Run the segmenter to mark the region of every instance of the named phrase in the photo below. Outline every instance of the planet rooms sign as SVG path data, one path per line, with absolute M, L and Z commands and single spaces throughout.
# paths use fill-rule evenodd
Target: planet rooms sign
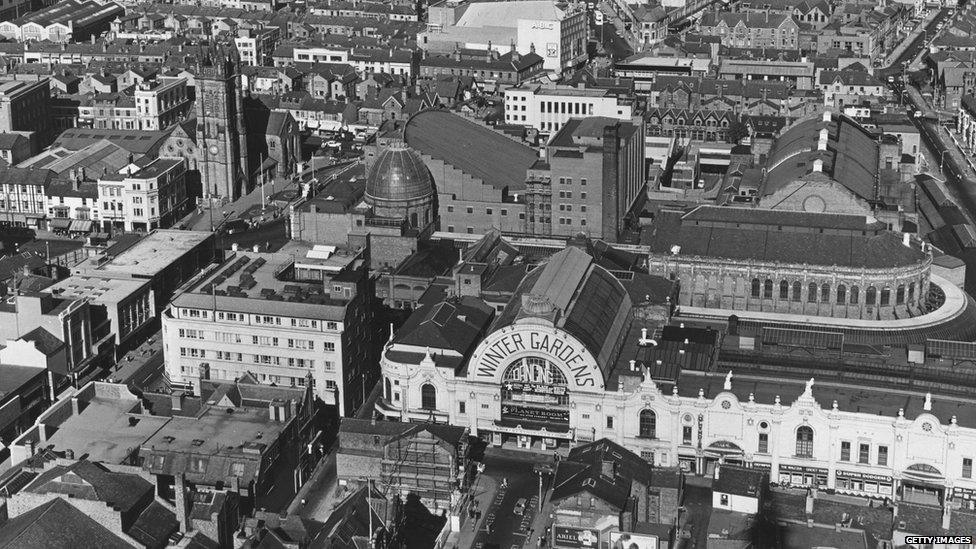
M 472 360 L 476 379 L 497 379 L 514 360 L 528 356 L 544 358 L 550 361 L 565 374 L 570 385 L 577 387 L 601 388 L 603 384 L 601 376 L 590 353 L 579 341 L 560 330 L 548 329 L 537 326 L 524 326 L 511 329 L 504 329 L 491 335 L 481 343 Z

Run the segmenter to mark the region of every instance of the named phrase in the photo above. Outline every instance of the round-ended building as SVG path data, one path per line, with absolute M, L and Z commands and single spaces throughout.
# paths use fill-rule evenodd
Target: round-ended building
M 365 193 L 365 200 L 372 208 L 375 217 L 405 220 L 414 228 L 424 228 L 436 218 L 436 192 L 433 179 L 422 158 L 418 153 L 401 142 L 395 142 L 379 153 L 372 163 L 367 174 Z

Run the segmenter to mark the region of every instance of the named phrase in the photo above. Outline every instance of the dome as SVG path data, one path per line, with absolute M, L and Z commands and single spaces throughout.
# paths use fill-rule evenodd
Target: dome
M 430 174 L 423 160 L 417 152 L 401 143 L 391 146 L 380 153 L 373 163 L 368 173 L 365 190 L 367 202 L 409 201 L 428 198 L 435 194 L 435 188 Z

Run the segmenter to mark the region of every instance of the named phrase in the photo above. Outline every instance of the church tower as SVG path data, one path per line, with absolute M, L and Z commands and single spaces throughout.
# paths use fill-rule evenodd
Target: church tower
M 218 46 L 217 50 L 199 61 L 195 77 L 198 163 L 203 196 L 218 197 L 234 200 L 252 190 L 247 154 L 241 77 L 235 48 L 228 55 L 223 46 Z

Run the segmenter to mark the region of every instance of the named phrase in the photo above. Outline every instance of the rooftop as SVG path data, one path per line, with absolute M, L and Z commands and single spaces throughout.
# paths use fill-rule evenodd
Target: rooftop
M 102 304 L 117 304 L 145 288 L 150 284 L 149 280 L 106 278 L 77 275 L 72 275 L 57 282 L 46 290 L 62 298 L 75 299 L 89 298 L 92 302 Z
M 204 231 L 192 231 L 169 229 L 157 229 L 147 235 L 137 243 L 115 256 L 102 254 L 90 258 L 73 269 L 74 274 L 93 275 L 100 273 L 118 273 L 140 278 L 146 278 L 154 276 L 210 238 L 212 233 Z
M 919 264 L 928 258 L 913 240 L 907 247 L 900 236 L 877 225 L 864 223 L 864 217 L 794 212 L 782 212 L 763 209 L 701 206 L 687 213 L 668 211 L 660 211 L 652 226 L 642 233 L 642 243 L 649 245 L 651 254 L 661 254 L 721 258 L 733 260 L 849 267 L 854 268 L 882 269 Z
M 360 251 L 348 248 L 316 245 L 290 240 L 279 252 L 269 253 L 239 251 L 230 256 L 220 267 L 203 278 L 191 289 L 178 295 L 173 302 L 176 307 L 212 308 L 215 304 L 220 310 L 247 313 L 264 313 L 285 316 L 339 320 L 343 319 L 347 299 L 333 298 L 326 290 L 321 279 L 309 280 L 295 280 L 295 271 L 318 273 L 326 279 L 341 275 L 359 266 L 362 259 Z
M 96 383 L 94 387 L 94 396 L 81 407 L 78 414 L 72 415 L 58 425 L 53 425 L 54 432 L 43 445 L 53 445 L 53 451 L 62 452 L 71 449 L 77 457 L 86 456 L 89 460 L 114 464 L 124 463 L 140 445 L 168 422 L 169 418 L 143 415 L 140 400 L 130 393 L 116 390 L 113 385 Z
M 427 110 L 414 115 L 404 128 L 404 139 L 409 146 L 421 154 L 443 161 L 499 190 L 507 187 L 510 191 L 524 188 L 526 171 L 538 160 L 538 154 L 531 148 L 489 128 L 447 111 Z

